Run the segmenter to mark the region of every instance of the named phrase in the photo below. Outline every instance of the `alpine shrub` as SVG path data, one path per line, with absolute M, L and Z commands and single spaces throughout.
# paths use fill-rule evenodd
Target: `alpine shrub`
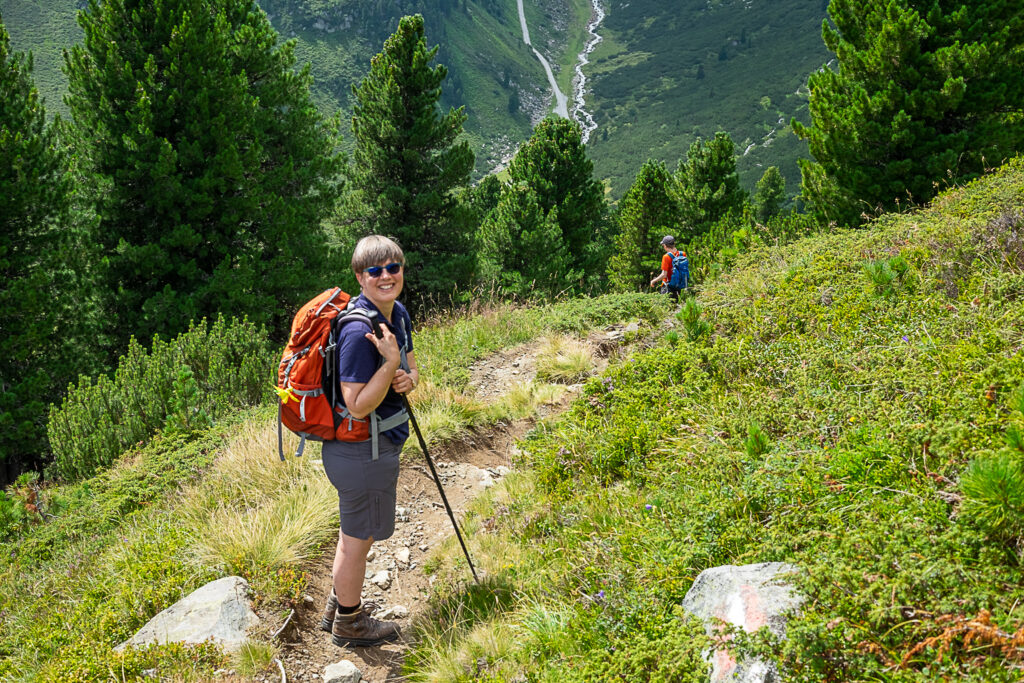
M 711 324 L 701 318 L 701 309 L 694 298 L 689 298 L 683 306 L 681 311 L 677 313 L 677 317 L 683 324 L 688 340 L 692 342 L 696 342 L 702 337 L 709 334 L 711 330 Z
M 978 526 L 995 540 L 1010 542 L 1024 538 L 1024 462 L 1019 452 L 1001 452 L 989 457 L 979 457 L 972 462 L 962 477 L 961 486 L 964 498 L 960 517 Z
M 267 394 L 274 357 L 265 331 L 247 320 L 226 320 L 222 317 L 210 326 L 204 319 L 169 343 L 155 337 L 151 351 L 147 351 L 133 337 L 113 376 L 81 377 L 77 386 L 71 386 L 60 407 L 51 406 L 47 430 L 55 458 L 51 473 L 67 480 L 84 478 L 113 463 L 122 452 L 167 426 L 171 429 L 195 429 L 239 407 L 258 404 Z

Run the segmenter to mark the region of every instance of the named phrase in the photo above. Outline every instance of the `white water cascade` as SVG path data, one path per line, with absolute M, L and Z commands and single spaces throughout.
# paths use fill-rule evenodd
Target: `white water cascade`
M 596 30 L 605 17 L 605 13 L 597 0 L 591 0 L 593 8 L 593 17 L 587 29 L 591 37 L 586 43 L 582 52 L 578 55 L 575 69 L 576 75 L 573 81 L 573 118 L 581 125 L 583 145 L 587 143 L 591 134 L 598 127 L 592 115 L 584 109 L 585 101 L 585 90 L 586 78 L 583 72 L 583 67 L 589 63 L 588 56 L 602 40 L 601 36 L 597 34 Z

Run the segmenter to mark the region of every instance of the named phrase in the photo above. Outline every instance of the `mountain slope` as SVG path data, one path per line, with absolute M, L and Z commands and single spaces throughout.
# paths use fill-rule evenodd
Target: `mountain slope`
M 817 235 L 781 248 L 759 248 L 695 295 L 703 327 L 684 315 L 662 341 L 588 382 L 572 409 L 558 420 L 541 426 L 520 447 L 518 480 L 502 482 L 475 511 L 469 550 L 505 559 L 484 588 L 450 584 L 412 659 L 420 681 L 456 666 L 476 667 L 476 680 L 598 681 L 651 680 L 706 682 L 704 626 L 688 617 L 679 605 L 703 569 L 783 560 L 800 568 L 789 580 L 808 600 L 788 622 L 785 641 L 739 634 L 732 644 L 776 662 L 787 681 L 1018 681 L 1024 661 L 1024 568 L 1024 185 L 1024 159 L 1018 159 L 987 178 L 941 196 L 923 211 L 885 216 L 863 229 Z M 458 547 L 450 546 L 435 586 L 459 579 Z
M 607 16 L 599 32 L 606 37 L 594 52 L 589 69 L 593 108 L 599 127 L 591 140 L 590 152 L 597 176 L 609 179 L 613 195 L 621 196 L 646 158 L 665 160 L 672 170 L 696 137 L 708 140 L 720 129 L 729 133 L 738 148 L 740 177 L 750 190 L 769 165 L 780 166 L 791 195 L 799 188 L 799 173 L 795 159 L 808 154 L 805 142 L 796 139 L 788 126 L 792 117 L 807 121 L 807 76 L 831 58 L 820 37 L 827 2 L 792 2 L 781 0 L 756 4 L 747 0 L 698 0 L 635 2 L 628 0 L 609 0 Z
M 707 4 L 696 0 L 635 3 L 612 0 L 604 4 L 608 14 L 598 30 L 604 38 L 589 60 L 587 107 L 599 124 L 589 143 L 597 177 L 608 181 L 613 198 L 621 195 L 648 156 L 664 160 L 673 168 L 696 136 L 711 138 L 716 130 L 727 130 L 739 147 L 741 177 L 752 188 L 767 165 L 780 165 L 792 195 L 800 178 L 794 160 L 807 149 L 787 128 L 791 116 L 806 117 L 806 92 L 798 94 L 809 73 L 829 59 L 819 35 L 824 11 L 822 4 L 782 0 L 761 4 L 732 0 Z M 261 0 L 282 38 L 296 38 L 299 61 L 312 63 L 315 99 L 326 113 L 351 112 L 351 87 L 365 75 L 369 62 L 405 12 L 425 15 L 428 42 L 440 45 L 438 61 L 450 68 L 442 104 L 467 107 L 466 132 L 477 155 L 477 173 L 487 173 L 529 136 L 533 125 L 551 110 L 551 94 L 544 71 L 522 37 L 515 0 L 405 0 L 395 3 L 348 0 Z M 35 53 L 35 79 L 51 113 L 66 114 L 61 51 L 82 38 L 74 16 L 82 0 L 0 0 L 0 9 L 15 49 Z M 550 61 L 562 92 L 571 93 L 573 70 L 593 8 L 587 0 L 525 0 L 524 9 L 533 45 Z

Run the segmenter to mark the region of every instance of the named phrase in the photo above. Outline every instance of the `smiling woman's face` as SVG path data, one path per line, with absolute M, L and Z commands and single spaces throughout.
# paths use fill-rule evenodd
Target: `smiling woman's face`
M 356 275 L 363 294 L 383 312 L 390 311 L 395 301 L 401 293 L 404 282 L 404 267 L 399 269 L 397 273 L 391 274 L 387 269 L 388 263 L 373 264 L 383 268 L 378 277 L 373 277 L 366 270 Z

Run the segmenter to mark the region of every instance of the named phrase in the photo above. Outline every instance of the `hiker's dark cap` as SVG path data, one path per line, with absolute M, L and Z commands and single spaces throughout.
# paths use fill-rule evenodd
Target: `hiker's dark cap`
M 661 240 L 661 244 L 670 246 L 675 244 L 675 239 L 672 235 L 667 235 Z

